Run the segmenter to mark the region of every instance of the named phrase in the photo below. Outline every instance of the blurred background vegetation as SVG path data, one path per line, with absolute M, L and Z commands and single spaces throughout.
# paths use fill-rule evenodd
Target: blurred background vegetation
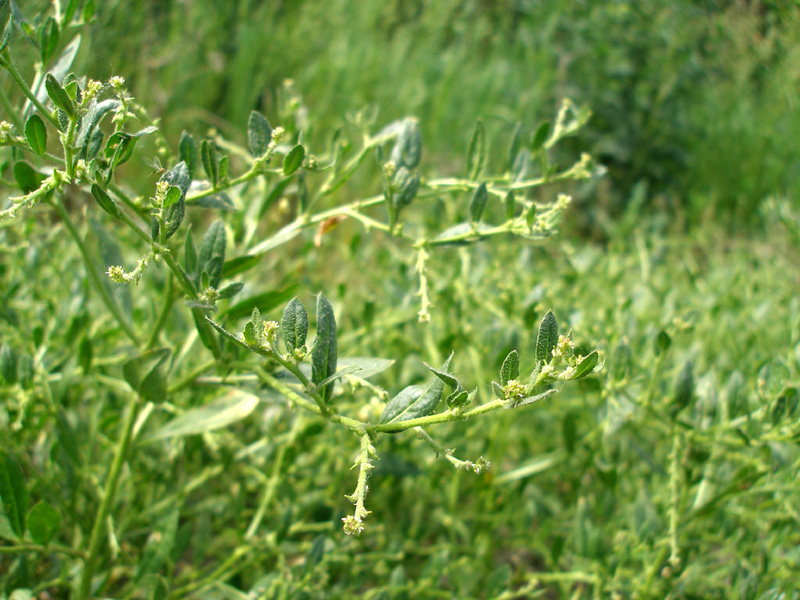
M 609 167 L 609 176 L 597 190 L 585 190 L 585 203 L 616 216 L 639 188 L 649 208 L 685 211 L 688 222 L 724 217 L 734 228 L 758 225 L 758 206 L 771 194 L 797 198 L 800 191 L 800 110 L 800 11 L 793 0 L 678 0 L 617 0 L 610 2 L 507 0 L 272 1 L 238 0 L 225 3 L 195 0 L 132 3 L 110 0 L 98 4 L 97 16 L 77 69 L 97 79 L 124 73 L 142 103 L 161 116 L 171 138 L 209 125 L 241 138 L 249 112 L 255 108 L 274 116 L 283 82 L 291 78 L 308 106 L 310 139 L 326 142 L 344 115 L 371 106 L 379 109 L 379 124 L 411 113 L 421 118 L 428 166 L 448 165 L 463 155 L 475 119 L 484 117 L 495 141 L 495 154 L 503 157 L 517 122 L 532 126 L 551 115 L 563 96 L 590 107 L 595 116 L 576 143 Z
M 308 235 L 265 257 L 243 295 L 282 290 L 303 296 L 323 288 L 337 308 L 344 354 L 395 357 L 399 364 L 379 382 L 394 391 L 425 376 L 421 360 L 436 363 L 455 348 L 457 368 L 477 386 L 491 379 L 511 347 L 529 358 L 536 324 L 549 306 L 582 343 L 603 347 L 607 369 L 542 407 L 434 430 L 464 458 L 486 455 L 495 468 L 479 477 L 450 469 L 410 435 L 383 439 L 368 506 L 374 511 L 362 539 L 343 538 L 338 527 L 354 479 L 350 467 L 352 437 L 310 421 L 290 438 L 286 474 L 268 518 L 269 538 L 225 584 L 245 592 L 283 584 L 286 598 L 517 598 L 502 591 L 532 585 L 525 596 L 651 598 L 789 598 L 800 563 L 796 500 L 798 491 L 797 396 L 778 396 L 796 384 L 800 367 L 798 277 L 800 166 L 800 8 L 792 1 L 331 0 L 319 1 L 106 0 L 98 3 L 72 70 L 98 80 L 122 74 L 135 98 L 160 120 L 174 150 L 183 129 L 202 137 L 211 128 L 244 144 L 249 111 L 259 109 L 277 126 L 298 118 L 311 151 L 327 148 L 336 129 L 360 112 L 376 113 L 375 128 L 409 114 L 419 117 L 424 137 L 423 174 L 460 174 L 475 120 L 484 119 L 491 143 L 491 172 L 504 171 L 512 135 L 519 122 L 530 135 L 566 96 L 594 111 L 588 125 L 559 149 L 566 165 L 586 150 L 608 168 L 608 175 L 577 188 L 563 235 L 544 247 L 500 242 L 439 251 L 431 260 L 432 324 L 417 323 L 417 279 L 406 247 L 346 222 L 317 249 Z M 225 467 L 181 498 L 181 530 L 169 560 L 175 582 L 196 581 L 237 547 L 266 473 L 288 435 L 290 415 L 271 405 L 259 420 L 207 439 L 191 439 L 172 453 L 151 446 L 139 453 L 122 501 L 133 507 L 120 521 L 131 555 L 146 543 L 152 499 L 170 498 L 175 485 Z M 87 291 L 68 277 L 82 268 L 77 253 L 51 264 L 64 245 L 56 230 L 5 268 L 18 321 L 39 327 L 67 351 L 93 312 Z M 687 436 L 676 465 L 670 419 L 674 380 L 688 360 L 694 365 L 695 395 L 683 417 Z M 369 163 L 336 200 L 343 203 L 380 192 L 376 166 Z M 156 178 L 140 156 L 154 151 L 147 140 L 130 166 L 126 184 L 150 194 Z M 408 219 L 452 222 L 463 204 L 415 203 Z M 664 570 L 670 534 L 670 511 L 678 505 L 682 566 Z M 65 406 L 92 406 L 90 377 L 77 390 L 62 389 Z M 166 337 L 177 346 L 184 341 L 186 312 L 181 306 Z M 323 566 L 306 568 L 303 559 L 320 538 L 327 549 Z M 118 338 L 101 339 L 94 328 L 96 357 L 117 354 Z M 159 309 L 137 294 L 136 315 L 151 320 Z M 680 470 L 680 498 L 670 492 L 670 475 Z M 20 44 L 13 50 L 21 65 L 34 50 Z M 198 404 L 206 397 L 199 391 L 173 401 Z M 673 340 L 668 351 L 654 344 L 662 330 Z M 276 211 L 264 217 L 272 229 L 287 218 Z M 51 301 L 66 289 L 76 296 L 70 304 Z M 31 19 L 48 1 L 22 6 Z M 203 598 L 238 598 L 209 590 Z M 227 215 L 234 233 L 240 217 Z

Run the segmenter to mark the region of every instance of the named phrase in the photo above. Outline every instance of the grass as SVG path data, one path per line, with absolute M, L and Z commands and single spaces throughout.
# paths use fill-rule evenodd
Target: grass
M 479 474 L 454 469 L 411 432 L 381 436 L 370 485 L 368 530 L 358 539 L 341 534 L 341 519 L 353 509 L 342 495 L 356 484 L 352 435 L 288 406 L 270 389 L 245 380 L 236 385 L 260 397 L 257 411 L 225 428 L 175 439 L 147 441 L 145 434 L 217 397 L 223 367 L 194 372 L 208 360 L 181 300 L 171 310 L 161 341 L 174 348 L 170 400 L 148 408 L 117 491 L 98 580 L 109 597 L 134 598 L 535 598 L 794 598 L 798 592 L 798 399 L 800 320 L 797 231 L 779 221 L 768 196 L 795 200 L 794 95 L 793 40 L 786 34 L 799 13 L 781 3 L 749 8 L 677 3 L 669 10 L 656 3 L 581 4 L 453 2 L 429 3 L 261 3 L 242 1 L 212 6 L 204 1 L 101 5 L 74 69 L 94 77 L 124 74 L 134 95 L 162 119 L 168 142 L 212 127 L 241 142 L 253 107 L 288 128 L 293 100 L 306 106 L 308 147 L 325 149 L 336 126 L 355 140 L 354 113 L 369 104 L 379 108 L 376 126 L 410 113 L 422 118 L 426 172 L 461 173 L 475 118 L 487 122 L 493 167 L 501 168 L 517 120 L 533 131 L 563 92 L 592 107 L 596 118 L 557 158 L 564 161 L 587 143 L 611 168 L 606 182 L 581 185 L 558 238 L 529 243 L 502 238 L 466 247 L 436 248 L 428 263 L 431 323 L 418 323 L 416 256 L 399 240 L 348 219 L 318 240 L 310 230 L 263 258 L 244 293 L 286 292 L 265 316 L 280 319 L 279 305 L 296 293 L 309 306 L 315 291 L 323 289 L 335 308 L 341 347 L 348 356 L 387 357 L 397 362 L 373 381 L 393 393 L 427 376 L 422 361 L 438 365 L 455 349 L 454 369 L 484 400 L 507 352 L 519 347 L 524 368 L 531 367 L 537 324 L 550 307 L 581 346 L 602 348 L 605 369 L 538 406 L 431 428 L 431 435 L 461 458 L 485 457 L 493 467 Z M 49 502 L 73 528 L 57 531 L 53 546 L 16 553 L 0 516 L 0 597 L 20 587 L 68 599 L 86 546 L 74 532 L 90 530 L 130 394 L 118 375 L 133 350 L 89 286 L 78 249 L 66 244 L 65 223 L 50 211 L 42 210 L 0 229 L 0 337 L 23 354 L 22 384 L 0 386 L 2 448 L 20 461 L 31 499 Z M 68 204 L 101 274 L 109 264 L 131 264 L 138 241 L 128 235 L 108 236 L 109 217 L 77 193 Z M 140 287 L 109 287 L 130 321 L 147 326 L 157 321 L 168 279 L 164 267 L 147 271 Z M 456 194 L 417 202 L 407 209 L 405 227 L 421 229 L 465 219 L 470 198 Z M 276 202 L 252 232 L 241 213 L 224 213 L 234 248 L 290 221 L 291 203 Z M 158 147 L 145 139 L 125 175 L 134 193 L 151 193 L 156 180 L 139 156 L 153 156 Z M 377 421 L 384 403 L 373 388 L 355 389 L 338 409 Z M 341 193 L 347 201 L 378 193 L 378 168 L 369 162 Z M 218 214 L 188 212 L 196 235 Z M 688 370 L 693 381 L 687 405 L 678 411 Z M 696 85 L 709 72 L 714 85 Z

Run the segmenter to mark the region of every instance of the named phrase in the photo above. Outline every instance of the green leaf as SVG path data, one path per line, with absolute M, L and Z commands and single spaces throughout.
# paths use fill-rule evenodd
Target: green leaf
M 61 514 L 44 501 L 39 501 L 31 510 L 28 516 L 28 529 L 34 542 L 43 546 L 47 546 L 52 540 L 60 527 L 61 521 Z
M 145 595 L 145 600 L 168 600 L 169 596 L 169 589 L 167 583 L 159 574 L 151 573 L 143 578 L 141 585 L 146 592 Z
M 488 195 L 487 188 L 485 183 L 482 183 L 474 192 L 470 205 L 470 211 L 471 219 L 474 223 L 480 221 L 488 200 Z
M 183 130 L 179 144 L 179 159 L 185 163 L 190 174 L 190 178 L 194 178 L 198 164 L 198 153 L 193 136 Z
M 450 365 L 454 354 L 452 352 L 439 370 L 425 363 L 423 363 L 432 373 L 446 384 L 459 391 L 463 387 L 459 380 L 449 372 Z
M 189 188 L 191 181 L 188 168 L 185 162 L 181 161 L 177 165 L 167 172 L 161 177 L 160 181 L 164 181 L 171 186 L 177 187 L 180 191 L 180 195 L 179 199 L 165 210 L 165 216 L 166 238 L 171 237 L 178 229 L 183 221 L 185 214 L 185 196 Z M 158 239 L 158 224 L 156 220 L 153 229 L 153 239 Z
M 337 339 L 337 330 L 333 308 L 325 296 L 320 292 L 317 297 L 316 310 L 316 339 L 312 355 L 312 382 L 317 385 L 336 372 L 338 354 Z M 325 402 L 329 402 L 334 390 L 333 382 L 320 390 L 320 395 Z
M 284 176 L 289 176 L 298 170 L 302 165 L 305 154 L 305 150 L 303 146 L 298 144 L 285 156 L 283 163 L 283 172 Z
M 251 112 L 248 123 L 248 137 L 249 147 L 252 155 L 256 158 L 263 156 L 266 152 L 272 138 L 272 129 L 267 119 L 260 113 L 255 110 Z
M 201 143 L 201 160 L 205 171 L 211 183 L 213 188 L 216 188 L 219 180 L 219 166 L 216 145 L 213 140 L 205 139 Z
M 485 129 L 482 120 L 478 119 L 476 126 L 468 148 L 467 165 L 467 175 L 470 180 L 477 180 L 482 173 L 485 167 L 487 150 L 486 149 L 486 140 Z
M 422 150 L 422 139 L 418 120 L 414 117 L 408 117 L 403 120 L 397 139 L 390 155 L 390 160 L 394 162 L 397 167 L 404 167 L 410 170 L 416 169 L 420 161 Z
M 309 325 L 307 312 L 302 303 L 296 296 L 289 302 L 284 310 L 280 323 L 280 328 L 285 346 L 288 352 L 291 353 L 296 349 L 303 347 L 306 343 L 307 333 Z
M 75 110 L 74 103 L 65 90 L 61 86 L 52 73 L 47 73 L 45 80 L 45 85 L 48 95 L 55 106 L 65 112 L 67 116 L 72 117 L 75 115 Z
M 42 59 L 44 65 L 53 55 L 58 46 L 59 40 L 59 29 L 58 24 L 53 17 L 49 17 L 41 28 L 40 33 L 40 51 Z
M 29 145 L 34 152 L 41 156 L 46 153 L 47 139 L 47 132 L 45 124 L 39 115 L 35 113 L 30 116 L 25 125 L 25 135 Z
M 513 172 L 514 168 L 522 143 L 522 124 L 518 122 L 514 131 L 509 149 L 508 162 L 507 168 L 509 172 Z
M 203 406 L 191 409 L 162 426 L 145 439 L 146 443 L 165 439 L 178 438 L 206 433 L 227 427 L 248 417 L 258 405 L 259 401 L 258 397 L 240 390 L 231 390 L 220 397 Z
M 655 351 L 657 355 L 659 355 L 667 351 L 671 344 L 671 339 L 668 333 L 664 330 L 660 330 L 656 337 L 655 344 Z
M 251 314 L 255 307 L 261 307 L 266 312 L 278 307 L 284 303 L 292 297 L 298 287 L 295 284 L 284 289 L 275 291 L 270 291 L 250 297 L 240 301 L 221 313 L 220 316 L 236 319 Z
M 198 255 L 194 243 L 191 225 L 190 225 L 186 235 L 184 246 L 184 270 L 191 279 L 196 280 L 198 273 Z
M 574 380 L 580 379 L 589 375 L 592 373 L 598 363 L 599 359 L 598 351 L 594 350 L 589 354 L 581 359 L 576 366 L 575 372 L 571 379 Z
M 497 398 L 501 400 L 505 400 L 505 394 L 502 386 L 496 382 L 492 380 L 491 387 L 493 392 Z
M 179 519 L 180 505 L 176 503 L 170 509 L 168 513 L 162 516 L 154 527 L 155 531 L 150 535 L 143 552 L 138 560 L 138 567 L 134 583 L 137 587 L 144 577 L 149 574 L 158 571 L 167 562 L 174 547 Z
M 403 166 L 398 170 L 398 174 L 405 171 L 406 175 L 403 179 L 402 186 L 399 191 L 395 194 L 393 199 L 395 209 L 398 215 L 401 209 L 411 204 L 417 194 L 421 180 L 418 171 L 412 175 L 407 172 Z
M 8 20 L 4 28 L 2 36 L 0 40 L 0 52 L 2 52 L 9 44 L 14 24 L 13 11 L 9 16 Z
M 500 373 L 500 382 L 503 387 L 511 380 L 518 380 L 520 372 L 519 363 L 519 356 L 517 351 L 513 350 L 506 357 L 502 365 Z
M 693 363 L 689 360 L 687 360 L 678 374 L 675 380 L 674 387 L 674 395 L 671 410 L 673 417 L 684 408 L 688 406 L 692 399 L 694 391 L 694 386 Z
M 177 203 L 181 198 L 182 194 L 180 189 L 176 186 L 170 186 L 164 199 L 163 204 L 164 208 L 167 209 L 171 207 Z
M 104 116 L 118 108 L 121 104 L 118 99 L 114 98 L 105 100 L 98 103 L 95 99 L 91 102 L 87 113 L 83 116 L 78 129 L 75 145 L 80 148 L 80 157 L 85 160 L 93 157 L 90 151 L 93 149 L 93 138 L 99 147 L 96 135 L 102 140 L 103 133 L 97 127 Z
M 0 373 L 5 381 L 9 385 L 14 385 L 18 379 L 18 356 L 15 350 L 6 344 L 4 344 L 0 350 Z
M 171 352 L 169 348 L 161 348 L 145 352 L 123 364 L 123 376 L 133 389 L 137 393 L 145 400 L 155 402 L 162 402 L 166 399 L 167 391 L 166 366 Z
M 434 377 L 425 385 L 413 385 L 405 388 L 387 404 L 380 418 L 382 424 L 405 421 L 429 415 L 434 412 L 441 400 L 444 388 L 444 383 L 439 377 Z
M 241 338 L 223 328 L 223 327 L 206 316 L 203 316 L 208 323 L 224 337 L 236 345 L 264 356 L 270 356 L 269 352 L 256 346 L 252 346 Z M 245 332 L 248 332 L 248 326 L 250 326 L 250 331 L 251 339 L 255 339 L 254 333 L 255 329 L 251 322 L 249 322 L 245 327 Z
M 0 451 L 0 496 L 5 514 L 14 533 L 22 540 L 26 529 L 26 517 L 28 510 L 28 494 L 22 472 L 15 458 L 6 452 Z
M 215 221 L 206 232 L 200 245 L 198 257 L 198 263 L 200 271 L 207 271 L 209 276 L 210 286 L 216 289 L 221 279 L 222 267 L 224 261 L 226 245 L 226 232 L 224 223 L 221 221 Z
M 558 323 L 556 317 L 550 309 L 541 321 L 537 338 L 535 355 L 537 363 L 550 363 L 553 358 L 552 352 L 558 341 Z
M 506 220 L 510 221 L 515 217 L 516 209 L 516 203 L 514 191 L 510 190 L 506 195 L 504 200 L 505 210 L 505 214 Z
M 91 194 L 99 206 L 118 221 L 122 219 L 121 211 L 112 198 L 97 184 L 92 184 L 91 189 Z
M 85 377 L 91 368 L 93 357 L 93 346 L 90 338 L 84 335 L 79 343 L 78 352 L 78 362 Z
M 43 177 L 37 172 L 26 162 L 23 161 L 19 161 L 14 164 L 14 174 L 15 180 L 20 189 L 24 194 L 28 194 L 38 189 L 43 179 Z
M 244 287 L 244 283 L 240 282 L 231 283 L 219 290 L 219 299 L 228 299 L 233 297 L 239 293 Z
M 544 146 L 550 133 L 550 129 L 551 125 L 549 121 L 543 121 L 536 130 L 531 139 L 531 151 L 535 153 Z

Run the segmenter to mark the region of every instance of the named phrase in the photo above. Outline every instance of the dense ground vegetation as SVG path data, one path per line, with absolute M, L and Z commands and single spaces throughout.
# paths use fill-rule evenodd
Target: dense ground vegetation
M 90 79 L 108 83 L 100 99 L 134 98 L 126 132 L 157 125 L 115 169 L 115 145 L 93 166 L 75 167 L 74 182 L 0 220 L 0 598 L 201 598 L 207 599 L 282 598 L 797 598 L 800 563 L 800 409 L 800 232 L 798 116 L 800 10 L 791 2 L 356 2 L 62 2 L 6 4 L 1 22 L 16 10 L 5 60 L 31 85 L 43 54 L 48 71 L 81 35 L 73 60 L 41 98 L 46 110 L 34 112 L 7 67 L 0 71 L 0 118 L 11 123 L 0 148 L 0 212 L 65 165 L 59 141 L 77 86 L 87 94 Z M 581 356 L 598 347 L 604 366 L 581 380 L 554 383 L 560 393 L 536 404 L 429 427 L 393 435 L 336 421 L 340 413 L 364 423 L 386 425 L 385 403 L 408 385 L 426 383 L 454 350 L 449 370 L 477 395 L 470 408 L 494 401 L 492 384 L 516 348 L 523 373 L 540 372 L 539 345 L 550 308 Z M 338 413 L 326 414 L 326 378 L 312 375 L 316 387 L 291 384 L 292 360 L 271 354 L 274 340 L 244 328 L 254 308 L 289 331 L 282 309 L 295 295 L 309 308 L 315 328 L 335 312 L 340 366 L 353 357 L 373 357 L 374 378 L 343 377 L 335 386 Z M 181 187 L 180 159 L 194 180 L 219 180 L 220 194 L 201 187 L 182 189 L 183 222 L 172 238 L 167 187 L 158 201 L 157 181 Z M 344 535 L 342 523 L 366 492 L 359 477 L 369 464 L 368 516 L 361 536 Z M 121 264 L 129 276 L 144 257 L 140 280 L 113 284 L 105 272 Z M 564 119 L 576 129 L 558 140 L 557 114 L 565 96 L 573 99 Z M 120 221 L 119 213 L 149 226 L 151 209 L 157 216 L 151 239 Z M 245 337 L 217 335 L 202 315 Z M 232 299 L 215 299 L 231 282 L 245 284 Z M 508 230 L 487 232 L 485 223 L 507 224 Z M 423 139 L 421 162 L 409 140 Z M 500 194 L 521 181 L 516 197 Z

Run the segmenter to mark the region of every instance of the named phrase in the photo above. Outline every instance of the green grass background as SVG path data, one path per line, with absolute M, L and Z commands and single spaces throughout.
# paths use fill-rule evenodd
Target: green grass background
M 484 396 L 506 353 L 514 347 L 530 365 L 536 325 L 549 307 L 581 343 L 600 346 L 607 362 L 603 371 L 542 405 L 434 430 L 462 458 L 486 457 L 494 468 L 480 475 L 455 471 L 410 434 L 381 437 L 379 466 L 370 482 L 368 530 L 358 540 L 341 534 L 340 519 L 352 508 L 342 496 L 355 486 L 353 436 L 307 418 L 295 432 L 258 547 L 193 598 L 259 598 L 797 598 L 800 563 L 797 396 L 800 330 L 798 227 L 800 48 L 800 10 L 793 2 L 594 2 L 445 0 L 285 2 L 195 0 L 133 3 L 110 0 L 100 3 L 73 70 L 96 79 L 123 74 L 133 95 L 159 119 L 173 147 L 184 129 L 202 136 L 210 127 L 243 144 L 249 112 L 257 108 L 279 125 L 286 116 L 287 78 L 306 109 L 304 126 L 310 148 L 326 148 L 335 129 L 361 111 L 375 114 L 376 127 L 408 114 L 421 118 L 425 173 L 460 174 L 474 122 L 482 117 L 489 131 L 492 167 L 502 170 L 513 130 L 520 121 L 530 134 L 566 95 L 595 113 L 587 127 L 559 151 L 564 162 L 585 150 L 609 168 L 606 178 L 572 189 L 576 197 L 561 235 L 543 246 L 504 241 L 436 252 L 431 261 L 432 323 L 420 325 L 413 262 L 393 239 L 344 223 L 319 248 L 303 236 L 262 262 L 246 293 L 292 288 L 310 306 L 311 294 L 322 288 L 337 309 L 343 355 L 376 355 L 398 361 L 379 383 L 394 392 L 424 376 L 422 361 L 438 363 L 455 349 L 455 368 Z M 0 414 L 3 443 L 24 459 L 30 490 L 76 520 L 90 519 L 97 501 L 92 482 L 104 478 L 104 452 L 117 429 L 122 396 L 102 387 L 102 377 L 120 363 L 120 339 L 109 334 L 98 303 L 73 274 L 83 272 L 79 254 L 64 251 L 64 237 L 31 219 L 24 230 L 2 229 L 3 340 L 34 353 L 37 327 L 51 349 L 50 368 L 72 365 L 81 334 L 92 339 L 96 364 L 86 377 L 53 384 L 72 435 L 53 443 L 56 427 L 34 403 L 22 431 L 11 428 L 19 408 L 10 397 Z M 137 449 L 120 490 L 121 563 L 134 566 L 110 574 L 109 592 L 128 598 L 148 597 L 131 582 L 151 540 L 180 512 L 169 550 L 158 570 L 175 594 L 212 573 L 238 548 L 264 481 L 294 422 L 293 413 L 267 401 L 254 416 L 226 432 Z M 8 592 L 24 584 L 66 599 L 66 589 L 46 582 L 69 579 L 67 560 L 43 557 L 23 566 L 0 554 L 0 585 Z M 687 360 L 694 366 L 694 397 L 675 428 L 671 420 L 675 380 Z M 378 193 L 377 168 L 368 164 L 340 195 L 343 202 Z M 408 220 L 434 225 L 466 211 L 439 203 L 413 207 Z M 133 315 L 147 323 L 158 313 L 153 298 L 131 289 Z M 127 166 L 131 188 L 144 195 L 153 184 L 143 160 Z M 178 348 L 186 336 L 188 313 L 179 306 L 166 338 Z M 172 399 L 176 412 L 202 403 L 214 394 L 201 388 Z M 363 390 L 341 409 L 358 411 L 371 395 Z M 660 330 L 673 341 L 666 353 L 655 350 Z M 680 562 L 669 563 L 670 542 L 677 540 Z M 320 563 L 310 559 L 314 544 L 324 549 Z M 275 212 L 266 218 L 267 230 L 284 218 Z M 154 273 L 151 286 L 163 285 L 163 273 Z

